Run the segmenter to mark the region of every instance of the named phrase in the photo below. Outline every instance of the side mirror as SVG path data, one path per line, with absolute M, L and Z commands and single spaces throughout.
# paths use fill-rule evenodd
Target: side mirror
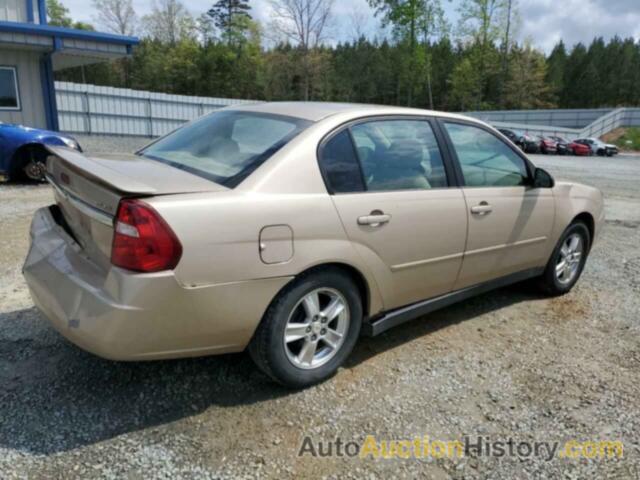
M 555 184 L 554 178 L 545 170 L 541 168 L 536 168 L 535 170 L 533 182 L 533 188 L 553 188 Z

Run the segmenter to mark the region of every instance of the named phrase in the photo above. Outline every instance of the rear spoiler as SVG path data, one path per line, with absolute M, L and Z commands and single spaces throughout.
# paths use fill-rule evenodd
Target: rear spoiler
M 133 193 L 145 195 L 152 195 L 158 192 L 156 189 L 149 185 L 139 182 L 132 178 L 109 168 L 101 163 L 96 162 L 92 160 L 79 151 L 66 147 L 45 145 L 46 148 L 53 156 L 63 160 L 67 166 L 82 173 L 82 175 L 97 183 L 102 184 L 113 190 L 125 193 Z M 47 170 L 50 172 L 49 164 L 52 158 L 50 155 L 47 159 Z

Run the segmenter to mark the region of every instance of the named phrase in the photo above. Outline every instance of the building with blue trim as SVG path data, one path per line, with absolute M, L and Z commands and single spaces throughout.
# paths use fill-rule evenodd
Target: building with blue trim
M 0 4 L 0 122 L 16 123 L 38 128 L 58 130 L 58 120 L 54 84 L 54 71 L 120 58 L 132 54 L 132 49 L 138 42 L 137 38 L 97 32 L 55 27 L 47 25 L 45 0 L 2 0 Z

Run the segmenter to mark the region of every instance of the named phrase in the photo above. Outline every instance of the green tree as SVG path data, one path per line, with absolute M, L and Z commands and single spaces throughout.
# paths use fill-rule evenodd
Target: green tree
M 324 56 L 316 55 L 314 51 L 322 45 L 332 18 L 333 0 L 270 0 L 272 9 L 272 21 L 269 29 L 287 41 L 292 42 L 298 51 L 295 55 L 300 61 L 299 67 L 302 83 L 302 98 L 306 101 L 310 100 L 314 87 L 311 82 L 319 67 L 329 65 L 323 61 Z
M 448 28 L 440 0 L 369 0 L 369 4 L 375 9 L 376 15 L 382 15 L 383 24 L 392 26 L 394 35 L 402 47 L 403 54 L 400 58 L 402 73 L 401 79 L 406 91 L 406 104 L 412 105 L 418 89 L 424 84 L 429 96 L 429 104 L 433 106 L 431 82 L 432 73 L 431 68 L 431 58 L 429 54 L 428 43 L 432 37 L 444 34 Z
M 248 3 L 248 0 L 219 0 L 209 9 L 207 13 L 213 20 L 215 26 L 222 32 L 222 36 L 229 45 L 236 45 L 243 41 L 245 33 L 249 29 L 251 18 L 249 12 L 251 8 Z
M 454 48 L 449 38 L 445 36 L 436 43 L 431 46 L 431 64 L 433 81 L 432 84 L 432 93 L 434 100 L 434 108 L 441 110 L 446 110 L 452 108 L 450 104 L 450 89 L 449 80 L 455 67 L 459 60 L 459 53 Z
M 459 22 L 459 32 L 464 39 L 472 44 L 471 54 L 475 56 L 474 63 L 478 69 L 478 75 L 481 87 L 476 107 L 481 109 L 481 105 L 490 94 L 490 88 L 499 82 L 491 82 L 491 77 L 496 77 L 499 69 L 499 56 L 495 46 L 500 39 L 506 37 L 506 24 L 504 20 L 504 12 L 508 5 L 504 0 L 463 0 L 458 9 L 460 17 Z M 499 92 L 493 92 L 497 96 Z
M 452 73 L 450 81 L 451 87 L 451 99 L 453 108 L 465 111 L 477 106 L 482 93 L 482 80 L 477 68 L 469 58 L 465 58 L 457 64 Z
M 586 94 L 583 84 L 586 72 L 587 64 L 587 49 L 582 43 L 578 43 L 574 47 L 568 57 L 566 62 L 565 79 L 565 86 L 562 91 L 561 104 L 566 108 L 577 108 L 581 106 L 584 108 L 591 105 L 591 102 L 585 98 Z M 588 104 L 583 104 L 586 100 Z M 592 71 L 589 75 L 593 75 Z
M 278 100 L 293 100 L 298 99 L 297 89 L 293 89 L 298 75 L 296 69 L 295 49 L 289 44 L 281 44 L 264 53 L 264 68 L 262 74 L 265 80 L 264 98 L 269 101 Z
M 49 25 L 69 28 L 73 25 L 73 20 L 69 16 L 69 10 L 58 0 L 48 0 L 46 6 L 47 4 L 47 15 L 48 19 L 47 21 Z
M 588 83 L 588 91 L 584 93 L 589 96 L 589 100 L 592 106 L 607 106 L 608 100 L 611 96 L 610 91 L 611 86 L 607 81 L 607 77 L 612 73 L 607 71 L 607 67 L 617 70 L 616 65 L 610 63 L 607 53 L 607 48 L 602 37 L 598 37 L 593 40 L 588 49 L 587 54 L 587 69 L 591 75 L 584 80 Z
M 147 36 L 168 44 L 173 45 L 184 40 L 191 40 L 195 38 L 197 34 L 196 24 L 194 19 L 184 5 L 178 0 L 159 0 L 158 3 L 153 2 L 152 12 L 142 18 L 142 26 Z
M 640 105 L 640 43 L 636 43 L 633 38 L 627 38 L 622 43 L 617 62 L 617 67 L 614 71 L 616 75 L 614 83 L 615 87 L 613 100 L 611 104 L 616 106 L 635 105 Z
M 198 33 L 199 38 L 201 42 L 205 46 L 214 41 L 216 37 L 215 32 L 215 26 L 211 17 L 206 13 L 202 13 L 196 20 L 196 29 Z
M 56 79 L 179 94 L 276 100 L 308 99 L 381 104 L 431 106 L 440 110 L 463 110 L 497 108 L 543 108 L 556 104 L 564 108 L 635 106 L 640 104 L 640 44 L 632 38 L 594 39 L 588 46 L 579 43 L 569 50 L 560 41 L 547 58 L 533 47 L 512 42 L 504 27 L 508 8 L 500 10 L 498 0 L 465 0 L 466 16 L 462 17 L 462 36 L 454 43 L 449 36 L 437 2 L 430 0 L 371 0 L 385 24 L 392 27 L 393 36 L 380 41 L 361 36 L 349 42 L 329 46 L 323 40 L 330 24 L 331 0 L 274 0 L 281 11 L 279 31 L 286 40 L 266 50 L 262 45 L 262 31 L 258 24 L 245 17 L 241 43 L 230 45 L 227 38 L 215 34 L 216 28 L 211 17 L 204 12 L 197 23 L 178 0 L 158 0 L 153 13 L 143 23 L 145 35 L 130 59 L 56 71 Z M 52 23 L 65 26 L 77 25 L 59 0 L 53 0 L 49 4 Z M 99 0 L 106 5 L 128 5 L 130 0 Z M 504 80 L 505 43 L 508 47 L 507 76 Z
M 93 0 L 92 4 L 97 13 L 95 20 L 101 26 L 109 31 L 122 35 L 130 36 L 135 34 L 137 26 L 137 17 L 132 0 Z
M 517 0 L 505 0 L 505 5 L 503 9 L 503 15 L 504 35 L 502 39 L 501 52 L 501 74 L 499 78 L 499 85 L 498 92 L 500 96 L 500 105 L 504 105 L 503 89 L 509 75 L 509 56 L 513 42 L 514 32 L 519 21 L 518 4 Z
M 565 86 L 565 80 L 567 61 L 567 54 L 564 42 L 560 41 L 555 46 L 547 59 L 547 69 L 546 80 L 550 87 L 555 98 L 559 101 Z
M 504 90 L 504 104 L 507 108 L 520 109 L 551 108 L 555 106 L 551 101 L 552 95 L 551 89 L 546 79 L 547 75 L 547 67 L 544 55 L 532 49 L 530 45 L 522 47 L 515 47 L 510 56 L 510 74 Z
M 69 10 L 58 0 L 47 0 L 47 15 L 48 19 L 47 21 L 49 25 L 84 30 L 94 30 L 93 26 L 87 23 L 72 20 L 69 16 Z

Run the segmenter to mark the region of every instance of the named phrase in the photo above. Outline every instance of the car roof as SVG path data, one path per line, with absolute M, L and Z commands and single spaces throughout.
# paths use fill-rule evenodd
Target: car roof
M 287 116 L 317 122 L 331 116 L 343 113 L 349 113 L 367 115 L 387 115 L 391 114 L 400 115 L 414 115 L 445 116 L 449 118 L 457 118 L 480 122 L 476 119 L 459 115 L 447 113 L 412 108 L 377 105 L 349 103 L 315 102 L 267 102 L 262 103 L 235 105 L 228 107 L 229 109 Z

